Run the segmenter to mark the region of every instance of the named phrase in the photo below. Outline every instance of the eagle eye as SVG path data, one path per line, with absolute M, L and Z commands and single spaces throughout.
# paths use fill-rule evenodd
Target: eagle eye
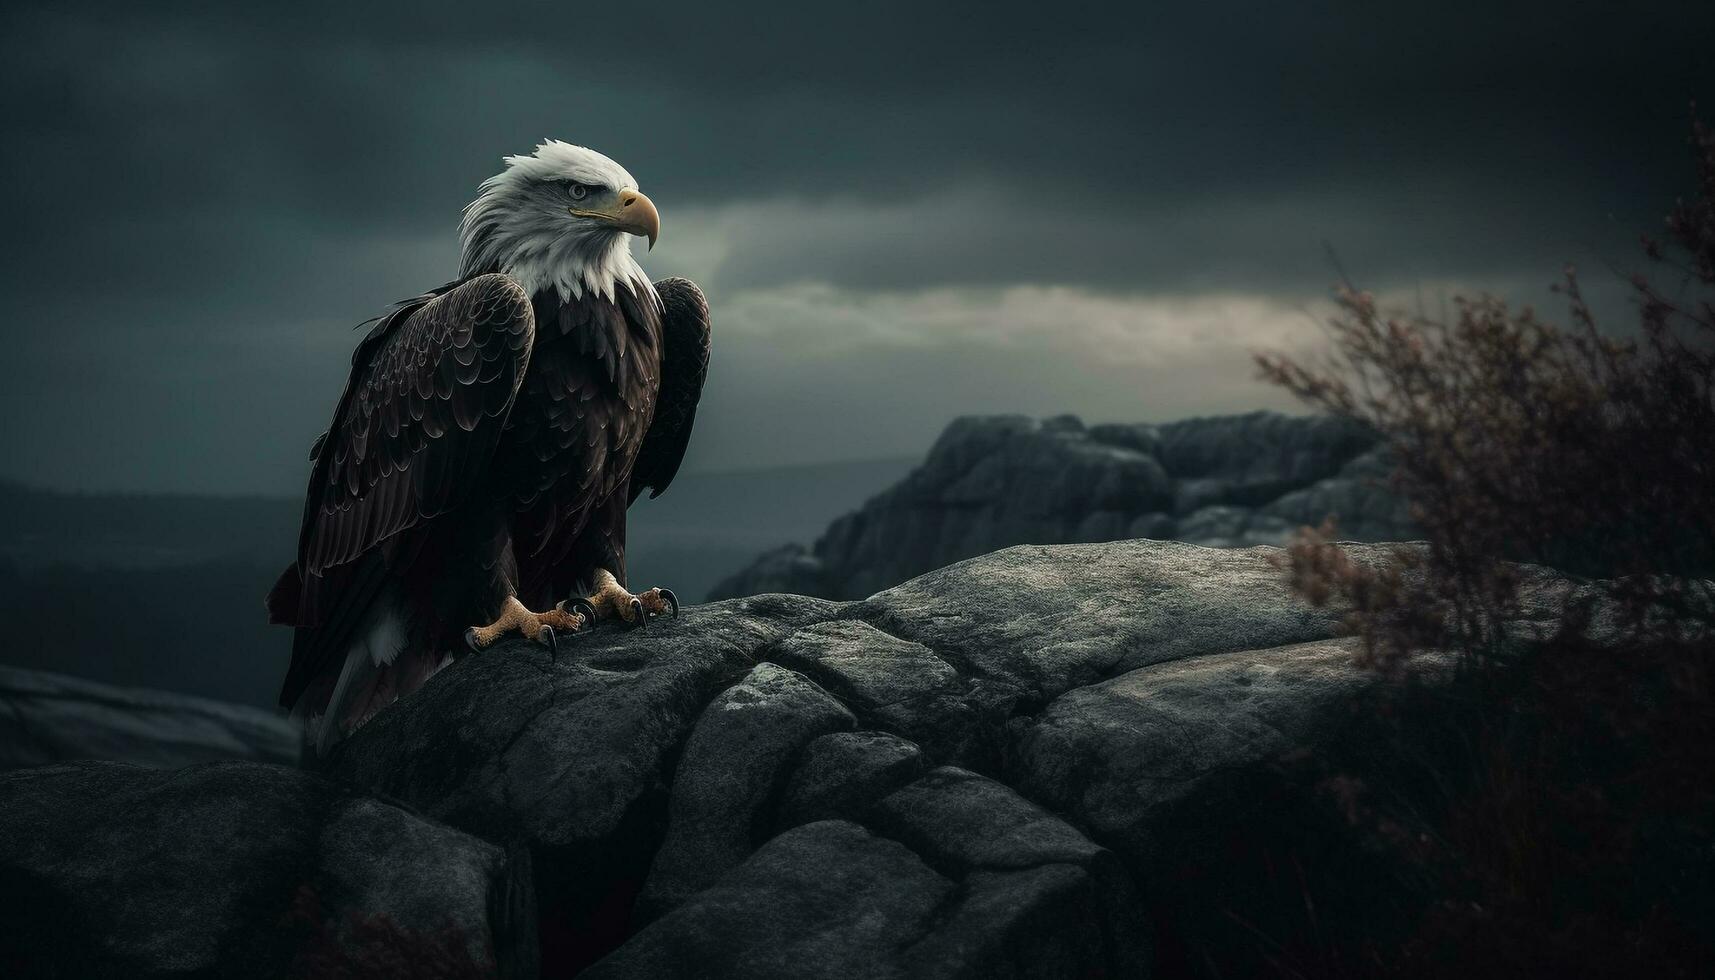
M 574 182 L 569 185 L 569 193 L 573 200 L 578 201 L 584 200 L 587 196 L 591 188 L 585 184 Z

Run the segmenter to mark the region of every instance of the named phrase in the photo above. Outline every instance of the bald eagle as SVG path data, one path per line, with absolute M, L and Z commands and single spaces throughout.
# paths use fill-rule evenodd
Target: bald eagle
M 482 649 L 510 630 L 546 643 L 609 618 L 637 626 L 678 607 L 670 590 L 626 591 L 626 509 L 644 489 L 666 490 L 685 453 L 708 364 L 711 320 L 702 291 L 683 278 L 651 282 L 630 252 L 631 235 L 657 240 L 658 210 L 626 169 L 594 150 L 550 140 L 529 155 L 511 156 L 463 211 L 459 278 L 388 309 L 358 346 L 331 424 L 310 450 L 312 466 L 297 554 L 268 597 L 269 618 L 296 631 L 280 702 L 305 721 L 319 754 L 466 649 Z

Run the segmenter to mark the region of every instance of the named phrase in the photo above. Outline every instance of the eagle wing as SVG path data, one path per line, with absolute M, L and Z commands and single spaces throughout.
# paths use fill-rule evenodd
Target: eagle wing
M 703 293 L 694 283 L 682 278 L 667 278 L 654 284 L 662 303 L 663 359 L 660 390 L 653 418 L 631 473 L 629 497 L 633 503 L 645 488 L 652 488 L 651 498 L 658 496 L 669 486 L 682 461 L 691 434 L 708 367 L 711 347 L 710 311 Z
M 272 619 L 312 630 L 301 630 L 281 700 L 288 705 L 343 647 L 348 633 L 384 581 L 386 564 L 375 553 L 410 536 L 405 533 L 459 505 L 484 473 L 493 456 L 529 360 L 536 328 L 529 296 L 514 279 L 491 273 L 401 303 L 383 318 L 353 353 L 353 369 L 328 431 L 316 442 L 296 565 L 288 569 L 268 601 Z

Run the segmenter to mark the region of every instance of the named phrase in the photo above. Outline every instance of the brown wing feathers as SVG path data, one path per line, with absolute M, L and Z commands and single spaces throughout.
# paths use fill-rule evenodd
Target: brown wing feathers
M 682 278 L 667 278 L 655 284 L 662 303 L 663 359 L 661 383 L 653 419 L 631 475 L 630 498 L 633 502 L 646 487 L 653 488 L 652 498 L 666 489 L 676 473 L 687 447 L 708 368 L 711 343 L 710 313 L 705 297 L 695 284 Z
M 354 374 L 314 473 L 299 564 L 307 576 L 352 560 L 386 538 L 457 505 L 492 452 L 502 426 L 479 423 L 502 416 L 512 402 L 530 355 L 534 321 L 527 298 L 513 281 L 498 275 L 479 277 L 421 306 L 374 346 L 367 363 Z
M 345 649 L 350 633 L 385 579 L 389 555 L 417 525 L 458 505 L 480 479 L 492 457 L 532 352 L 535 320 L 527 295 L 511 278 L 487 274 L 402 304 L 381 321 L 354 353 L 353 370 L 328 432 L 317 442 L 297 565 L 286 573 L 268 605 L 277 620 L 315 629 L 300 630 L 281 701 L 290 705 L 308 682 Z

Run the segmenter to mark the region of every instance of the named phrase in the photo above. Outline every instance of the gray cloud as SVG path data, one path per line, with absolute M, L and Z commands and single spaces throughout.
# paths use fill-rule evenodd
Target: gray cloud
M 9 134 L 0 151 L 9 245 L 0 276 L 0 324 L 12 364 L 0 411 L 31 423 L 5 429 L 3 475 L 57 484 L 293 491 L 303 475 L 300 448 L 323 423 L 354 340 L 349 325 L 452 273 L 457 210 L 503 155 L 551 134 L 600 147 L 626 164 L 664 208 L 667 232 L 648 267 L 704 280 L 723 318 L 717 374 L 696 447 L 698 465 L 914 451 L 959 410 L 1078 410 L 1124 418 L 1245 407 L 1276 397 L 1250 383 L 1243 338 L 1187 354 L 1158 333 L 1132 338 L 1150 354 L 1114 367 L 981 293 L 1018 284 L 1069 290 L 1063 336 L 1099 337 L 1076 317 L 1118 302 L 1140 323 L 1177 303 L 1246 296 L 1261 309 L 1298 309 L 1333 279 L 1322 245 L 1332 242 L 1355 278 L 1386 289 L 1457 282 L 1526 290 L 1553 277 L 1563 259 L 1630 264 L 1633 233 L 1653 225 L 1689 170 L 1677 148 L 1690 98 L 1712 94 L 1708 5 L 1445 4 L 1413 11 L 1362 5 L 837 5 L 658 4 L 627 12 L 556 6 L 123 4 L 12 5 L 0 17 L 0 101 Z M 827 327 L 867 302 L 900 325 L 855 334 L 833 354 Z

